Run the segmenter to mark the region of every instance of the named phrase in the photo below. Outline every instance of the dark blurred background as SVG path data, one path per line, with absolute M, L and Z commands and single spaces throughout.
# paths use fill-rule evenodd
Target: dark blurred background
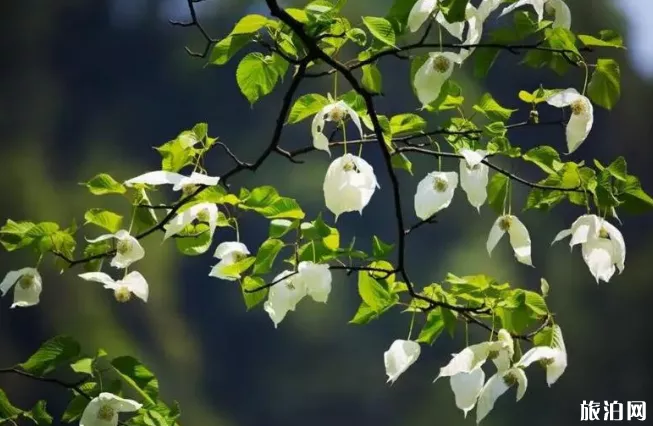
M 57 333 L 73 334 L 90 354 L 100 346 L 113 355 L 134 354 L 157 372 L 164 397 L 181 401 L 184 425 L 278 426 L 474 424 L 474 412 L 464 421 L 446 381 L 431 384 L 439 369 L 465 342 L 443 336 L 431 347 L 423 347 L 421 359 L 392 386 L 386 384 L 382 354 L 396 338 L 406 338 L 410 317 L 394 312 L 366 326 L 347 325 L 359 302 L 354 280 L 337 274 L 328 305 L 304 302 L 276 328 L 260 308 L 247 314 L 236 284 L 208 278 L 211 255 L 185 259 L 156 236 L 144 241 L 148 256 L 137 265 L 152 285 L 150 303 L 117 304 L 99 285 L 83 282 L 72 271 L 58 276 L 49 259 L 41 269 L 45 280 L 40 306 L 9 311 L 10 296 L 2 300 L 0 311 L 0 367 L 23 361 L 45 339 Z M 74 216 L 81 224 L 84 210 L 93 207 L 117 208 L 115 197 L 94 197 L 78 184 L 103 171 L 123 180 L 159 167 L 159 155 L 152 149 L 201 121 L 209 122 L 209 133 L 227 143 L 242 159 L 254 159 L 269 140 L 281 99 L 282 88 L 251 107 L 237 89 L 234 73 L 240 54 L 225 67 L 210 67 L 184 53 L 185 44 L 201 51 L 203 41 L 194 30 L 169 26 L 167 19 L 187 19 L 186 0 L 2 1 L 0 92 L 0 220 L 52 220 L 66 225 Z M 653 248 L 650 214 L 638 217 L 621 214 L 628 253 L 625 273 L 598 287 L 583 262 L 578 248 L 570 255 L 566 242 L 550 247 L 554 235 L 583 213 L 581 207 L 561 206 L 549 215 L 530 211 L 520 216 L 532 232 L 535 270 L 517 264 L 505 239 L 489 259 L 484 244 L 495 215 L 486 205 L 479 217 L 460 191 L 437 223 L 411 237 L 407 257 L 420 286 L 441 280 L 449 271 L 459 275 L 487 272 L 523 288 L 539 289 L 539 277 L 546 277 L 551 285 L 549 304 L 565 334 L 570 359 L 568 370 L 550 390 L 539 368 L 529 370 L 530 385 L 525 398 L 515 405 L 513 392 L 501 398 L 484 425 L 521 425 L 526 418 L 532 426 L 579 423 L 582 400 L 642 400 L 653 394 L 652 363 L 650 260 Z M 596 51 L 590 58 L 608 55 L 620 60 L 622 75 L 622 102 L 610 113 L 597 107 L 594 130 L 573 158 L 606 163 L 623 154 L 628 160 L 629 172 L 640 177 L 645 190 L 653 191 L 651 160 L 653 133 L 653 60 L 650 0 L 569 0 L 576 33 L 594 34 L 607 27 L 624 32 L 629 51 Z M 464 85 L 466 98 L 474 100 L 487 89 L 505 106 L 522 107 L 516 93 L 521 89 L 581 87 L 584 73 L 578 68 L 562 78 L 550 71 L 515 67 L 519 58 L 504 54 L 483 82 L 472 78 L 470 65 L 453 77 Z M 271 184 L 300 201 L 311 218 L 323 208 L 321 180 L 328 164 L 327 156 L 313 153 L 305 165 L 291 165 L 275 157 L 255 174 L 242 174 L 231 184 L 249 186 Z M 356 235 L 364 248 L 374 233 L 389 242 L 395 235 L 387 180 L 376 148 L 366 148 L 364 156 L 376 167 L 381 186 L 363 215 L 346 215 L 338 222 L 344 242 Z M 377 101 L 380 112 L 388 115 L 416 110 L 419 105 L 410 90 L 407 63 L 388 57 L 382 61 L 386 97 Z M 225 36 L 238 18 L 248 13 L 266 13 L 263 1 L 205 0 L 197 9 L 213 37 Z M 0 384 L 15 402 L 28 407 L 42 397 L 57 396 L 58 389 L 3 375 Z M 546 143 L 563 149 L 565 136 L 560 129 L 529 129 L 512 132 L 512 142 L 526 148 Z M 412 195 L 418 180 L 436 167 L 432 161 L 416 160 L 414 177 L 401 173 L 408 222 L 413 222 Z M 345 11 L 356 25 L 362 15 L 386 15 L 390 0 L 351 0 Z M 253 250 L 266 238 L 267 221 L 249 214 L 243 218 L 243 240 Z M 282 144 L 289 149 L 311 144 L 308 122 L 287 129 Z M 26 253 L 1 253 L 0 273 L 35 263 Z M 219 150 L 211 154 L 209 171 L 216 176 L 231 165 Z M 302 83 L 300 93 L 330 91 L 332 79 Z M 514 170 L 530 179 L 540 179 L 537 169 L 521 163 Z M 50 404 L 56 416 L 64 408 L 56 397 Z M 217 241 L 233 239 L 229 231 L 219 230 Z M 514 201 L 524 202 L 526 192 L 520 187 Z M 444 162 L 445 168 L 457 170 L 458 162 Z M 528 111 L 520 111 L 512 120 L 524 120 Z M 488 337 L 475 331 L 472 340 Z M 545 114 L 560 113 L 544 106 Z M 89 228 L 84 235 L 97 235 Z

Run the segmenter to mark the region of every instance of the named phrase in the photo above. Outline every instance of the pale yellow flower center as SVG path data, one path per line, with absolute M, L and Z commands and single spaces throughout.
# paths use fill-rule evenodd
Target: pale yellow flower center
M 26 290 L 32 287 L 35 283 L 35 278 L 34 276 L 30 274 L 26 274 L 21 277 L 18 284 L 21 288 Z
M 97 419 L 100 420 L 107 421 L 111 421 L 113 418 L 115 414 L 115 409 L 108 405 L 102 405 L 98 411 L 97 415 Z
M 114 295 L 116 300 L 121 303 L 125 303 L 131 300 L 132 293 L 131 292 L 128 288 L 124 286 L 120 286 L 114 290 Z
M 497 358 L 499 355 L 499 351 L 490 351 L 488 354 L 488 358 L 489 360 L 493 360 Z
M 436 72 L 440 73 L 444 73 L 448 71 L 451 65 L 451 61 L 446 57 L 441 55 L 441 56 L 436 57 L 433 62 L 433 68 Z
M 506 385 L 506 386 L 510 387 L 518 383 L 518 380 L 515 374 L 513 373 L 509 373 L 503 376 L 503 380 Z
M 328 114 L 328 116 L 330 120 L 335 122 L 339 122 L 343 120 L 347 114 L 347 112 L 344 108 L 337 106 L 339 107 L 334 107 Z
M 133 244 L 131 241 L 124 239 L 126 240 L 119 240 L 117 243 L 116 250 L 119 254 L 124 255 L 125 255 L 130 252 L 133 248 Z
M 499 223 L 499 226 L 502 231 L 507 232 L 510 228 L 512 224 L 512 218 L 508 216 L 506 216 L 502 218 Z
M 235 253 L 233 253 L 232 257 L 235 263 L 239 262 L 245 259 L 247 256 L 246 254 L 239 252 Z
M 210 218 L 210 216 L 207 210 L 203 210 L 198 213 L 197 218 L 200 222 L 209 222 Z
M 475 171 L 479 169 L 481 165 L 479 164 L 481 163 L 473 165 L 475 166 L 470 166 L 470 165 L 466 163 L 467 167 L 468 170 Z
M 585 103 L 582 99 L 578 99 L 571 104 L 570 107 L 573 115 L 579 115 L 585 113 L 587 109 Z
M 448 188 L 448 182 L 444 179 L 438 177 L 434 179 L 433 185 L 433 189 L 437 192 L 445 192 Z
M 182 195 L 186 197 L 192 195 L 198 188 L 198 186 L 197 185 L 189 184 L 188 185 L 184 185 L 182 188 Z
M 609 239 L 609 234 L 607 230 L 603 227 L 599 232 L 599 236 L 600 238 Z
M 289 290 L 294 291 L 296 288 L 294 284 L 291 280 L 289 280 L 286 282 L 286 286 Z
M 345 172 L 354 171 L 357 173 L 360 173 L 360 171 L 357 166 L 353 161 L 349 161 L 343 165 L 343 169 Z

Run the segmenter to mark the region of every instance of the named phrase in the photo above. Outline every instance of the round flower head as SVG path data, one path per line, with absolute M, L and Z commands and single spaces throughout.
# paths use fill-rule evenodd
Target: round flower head
M 459 64 L 463 61 L 458 54 L 451 52 L 438 52 L 436 53 L 430 53 L 429 57 L 421 67 L 417 71 L 414 78 L 414 86 L 419 100 L 422 104 L 424 108 L 437 99 L 444 84 L 451 76 L 454 68 L 454 64 Z
M 419 182 L 414 199 L 414 205 L 416 214 L 420 219 L 425 220 L 429 218 L 441 210 L 448 207 L 452 200 L 456 188 L 458 184 L 458 176 L 456 172 L 432 172 Z
M 593 106 L 588 98 L 580 94 L 574 88 L 570 88 L 555 94 L 548 98 L 547 103 L 558 108 L 566 107 L 570 107 L 571 111 L 571 116 L 566 127 L 566 137 L 568 149 L 568 154 L 573 153 L 587 138 L 593 126 Z
M 42 279 L 38 271 L 34 268 L 27 268 L 8 272 L 0 284 L 0 293 L 4 297 L 13 286 L 14 288 L 14 300 L 10 308 L 21 307 L 26 307 L 33 306 L 39 303 L 42 289 Z
M 326 207 L 334 214 L 336 220 L 342 213 L 358 211 L 361 215 L 363 209 L 367 206 L 378 185 L 372 166 L 363 159 L 357 156 L 350 154 L 346 154 L 332 161 L 329 167 L 326 174 L 323 186 Z
M 325 123 L 329 121 L 340 123 L 348 116 L 350 117 L 358 129 L 362 138 L 363 133 L 360 119 L 358 115 L 348 104 L 341 100 L 336 102 L 331 103 L 322 108 L 313 118 L 311 130 L 313 139 L 313 144 L 316 149 L 325 151 L 330 154 L 328 138 L 323 134 Z

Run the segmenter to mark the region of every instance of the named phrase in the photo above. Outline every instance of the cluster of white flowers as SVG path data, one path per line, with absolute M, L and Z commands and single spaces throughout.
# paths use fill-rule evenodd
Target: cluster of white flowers
M 457 407 L 463 411 L 465 417 L 473 408 L 477 406 L 477 424 L 487 416 L 494 406 L 496 400 L 512 386 L 517 385 L 517 402 L 523 397 L 526 391 L 528 382 L 524 369 L 537 361 L 546 368 L 546 379 L 549 386 L 556 382 L 564 372 L 567 366 L 567 354 L 560 327 L 555 324 L 552 328 L 552 341 L 550 346 L 535 346 L 525 353 L 517 362 L 513 361 L 515 353 L 512 336 L 504 329 L 498 332 L 496 341 L 489 341 L 469 346 L 453 356 L 450 362 L 441 369 L 434 382 L 443 377 L 449 377 L 451 386 Z M 393 382 L 417 360 L 420 354 L 420 344 L 410 340 L 396 340 L 384 354 L 384 360 L 388 382 Z M 492 360 L 496 368 L 496 372 L 486 382 L 483 367 L 487 360 Z

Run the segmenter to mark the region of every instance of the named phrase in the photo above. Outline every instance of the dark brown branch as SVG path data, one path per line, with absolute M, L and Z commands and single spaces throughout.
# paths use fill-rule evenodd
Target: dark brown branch
M 6 368 L 0 369 L 0 374 L 12 374 L 32 379 L 32 380 L 56 384 L 57 385 L 75 391 L 90 401 L 92 398 L 81 389 L 81 385 L 87 382 L 87 379 L 83 379 L 76 382 L 70 383 L 65 382 L 58 379 L 39 376 L 32 374 L 14 367 L 10 368 Z
M 217 42 L 217 40 L 212 38 L 208 33 L 200 22 L 199 22 L 194 4 L 202 1 L 195 0 L 187 0 L 187 3 L 191 18 L 191 21 L 180 21 L 168 20 L 171 25 L 183 27 L 196 27 L 199 31 L 205 40 L 205 46 L 203 52 L 196 52 L 187 47 L 184 48 L 188 54 L 192 56 L 204 58 L 208 55 L 210 49 L 213 43 Z

